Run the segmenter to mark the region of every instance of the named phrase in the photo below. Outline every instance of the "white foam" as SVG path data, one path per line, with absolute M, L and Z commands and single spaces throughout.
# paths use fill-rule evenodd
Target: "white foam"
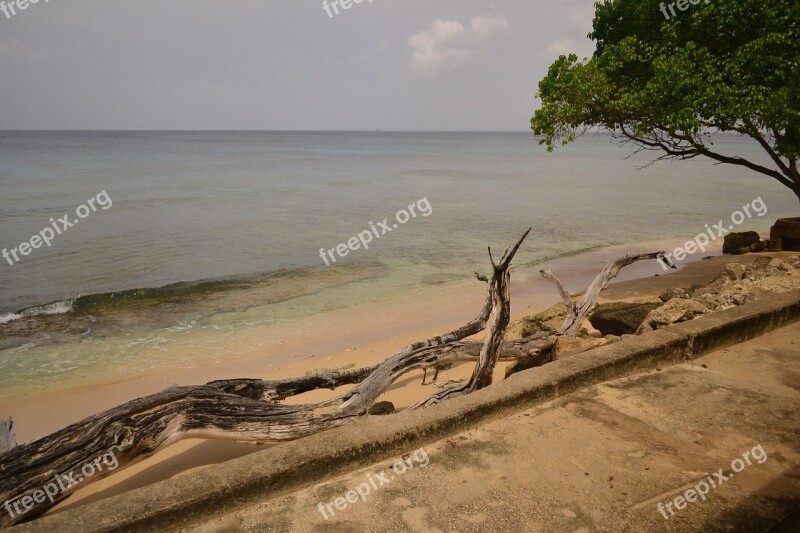
M 4 315 L 0 316 L 0 324 L 3 324 L 23 317 L 21 315 L 13 313 L 9 313 Z
M 8 313 L 4 315 L 0 315 L 0 324 L 6 323 L 26 317 L 42 315 L 51 315 L 68 313 L 73 311 L 74 300 L 63 300 L 39 306 L 35 306 L 24 310 L 18 313 Z
M 23 316 L 51 315 L 71 312 L 73 309 L 74 300 L 63 300 L 61 301 L 57 301 L 52 303 L 34 307 L 27 309 L 22 312 Z

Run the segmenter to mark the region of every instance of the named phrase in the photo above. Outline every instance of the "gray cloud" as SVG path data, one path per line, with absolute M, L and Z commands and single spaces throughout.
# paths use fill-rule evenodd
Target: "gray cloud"
M 435 77 L 439 74 L 453 69 L 466 63 L 474 50 L 497 33 L 507 30 L 508 22 L 503 15 L 491 15 L 489 16 L 478 16 L 472 19 L 467 27 L 456 21 L 446 21 L 438 19 L 431 24 L 429 28 L 414 34 L 409 40 L 412 67 L 420 77 Z

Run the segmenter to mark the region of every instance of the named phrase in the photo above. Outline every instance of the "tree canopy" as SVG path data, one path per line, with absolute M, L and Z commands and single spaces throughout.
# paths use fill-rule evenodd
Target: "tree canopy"
M 722 163 L 740 165 L 775 178 L 800 197 L 800 173 L 797 168 L 800 147 L 800 3 L 796 0 L 687 0 L 664 2 L 655 0 L 610 0 L 597 4 L 592 32 L 587 36 L 597 43 L 593 57 L 581 60 L 574 54 L 562 55 L 550 66 L 547 76 L 540 82 L 538 96 L 543 102 L 531 120 L 532 129 L 551 152 L 556 144 L 567 144 L 588 128 L 599 127 L 640 148 L 661 153 L 656 159 L 687 159 L 704 156 Z M 756 141 L 769 156 L 770 163 L 752 161 L 736 155 L 718 152 L 712 140 L 715 132 L 735 132 Z

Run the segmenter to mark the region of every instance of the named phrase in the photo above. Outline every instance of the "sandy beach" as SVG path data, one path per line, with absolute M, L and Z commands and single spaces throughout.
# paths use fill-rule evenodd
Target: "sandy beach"
M 275 379 L 301 375 L 321 369 L 344 369 L 376 363 L 409 343 L 441 333 L 464 323 L 480 306 L 484 296 L 481 284 L 475 283 L 470 291 L 432 305 L 406 310 L 406 314 L 394 315 L 392 324 L 383 331 L 370 331 L 373 342 L 364 342 L 365 334 L 359 330 L 359 316 L 349 316 L 328 334 L 308 339 L 298 348 L 316 352 L 312 355 L 290 357 L 279 363 L 273 354 L 227 363 L 177 371 L 173 373 L 157 373 L 89 388 L 76 389 L 0 404 L 0 412 L 11 412 L 19 425 L 19 441 L 33 439 L 59 429 L 84 417 L 138 397 L 156 392 L 172 384 L 194 384 L 227 377 L 242 376 Z M 77 491 L 68 501 L 55 508 L 53 512 L 80 505 L 162 480 L 196 471 L 202 468 L 263 449 L 262 445 L 222 441 L 186 439 L 109 477 Z M 737 256 L 695 257 L 680 269 L 666 274 L 653 265 L 636 264 L 622 272 L 620 279 L 603 292 L 600 301 L 653 301 L 667 288 L 709 283 L 726 263 L 753 261 L 757 255 Z M 536 272 L 529 269 L 517 273 L 512 296 L 513 321 L 547 308 L 559 300 L 551 286 L 539 279 Z M 395 383 L 380 399 L 393 402 L 399 410 L 433 393 L 435 385 L 422 385 L 422 371 L 414 371 Z M 589 268 L 570 270 L 569 261 L 561 263 L 565 286 L 577 293 L 593 277 Z M 473 364 L 463 363 L 441 371 L 437 382 L 441 384 L 450 379 L 469 378 Z M 343 392 L 347 386 L 333 391 L 316 391 L 288 399 L 286 403 L 303 403 L 321 400 Z M 581 261 L 585 264 L 601 262 L 619 250 L 610 250 Z M 502 380 L 506 364 L 500 364 L 495 372 L 495 380 Z M 336 338 L 336 344 L 327 341 Z

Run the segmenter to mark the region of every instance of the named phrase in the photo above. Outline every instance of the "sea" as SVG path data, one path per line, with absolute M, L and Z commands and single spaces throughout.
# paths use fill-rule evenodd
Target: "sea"
M 549 261 L 643 242 L 692 237 L 760 197 L 769 214 L 747 218 L 739 228 L 767 233 L 776 218 L 796 214 L 797 197 L 774 180 L 740 167 L 700 160 L 650 163 L 659 154 L 634 152 L 607 135 L 589 134 L 549 154 L 528 132 L 233 132 L 1 131 L 0 136 L 0 247 L 11 251 L 49 227 L 62 232 L 15 260 L 0 259 L 0 397 L 22 396 L 246 356 L 255 349 L 314 334 L 309 322 L 335 318 L 355 309 L 378 314 L 385 303 L 426 294 L 454 294 L 487 265 L 487 245 L 499 254 L 530 226 L 533 230 L 514 262 L 516 271 L 534 271 Z M 757 144 L 724 134 L 714 139 L 717 151 L 766 162 Z M 347 243 L 364 231 L 373 233 L 369 248 L 348 249 Z M 320 251 L 339 247 L 347 256 L 323 260 Z M 377 229 L 385 218 L 391 231 Z M 97 209 L 99 195 L 110 201 Z M 67 214 L 68 228 L 57 222 Z

